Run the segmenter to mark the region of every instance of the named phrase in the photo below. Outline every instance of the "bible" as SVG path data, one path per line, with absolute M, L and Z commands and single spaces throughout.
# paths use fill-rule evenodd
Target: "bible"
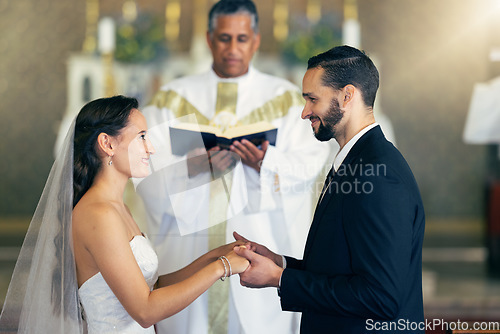
M 202 125 L 190 123 L 182 123 L 169 127 L 172 152 L 175 155 L 184 155 L 188 152 L 194 149 L 203 147 L 208 150 L 216 146 L 228 150 L 231 144 L 235 141 L 240 141 L 244 139 L 248 140 L 258 147 L 265 141 L 269 141 L 269 144 L 275 145 L 278 129 L 268 122 L 258 122 L 252 124 L 234 127 L 230 128 L 223 132 L 216 127 L 206 125 Z

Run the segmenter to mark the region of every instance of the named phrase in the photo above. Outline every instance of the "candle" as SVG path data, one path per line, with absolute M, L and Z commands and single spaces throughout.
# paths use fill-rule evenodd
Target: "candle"
M 104 17 L 99 21 L 98 30 L 98 49 L 100 53 L 104 54 L 113 52 L 115 48 L 115 24 L 112 18 L 108 17 Z
M 354 19 L 348 19 L 343 22 L 342 36 L 342 43 L 353 47 L 360 48 L 361 42 L 361 31 L 360 25 L 358 21 Z

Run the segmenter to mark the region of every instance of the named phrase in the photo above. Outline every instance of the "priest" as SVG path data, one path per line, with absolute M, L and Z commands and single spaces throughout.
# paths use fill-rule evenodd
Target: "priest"
M 252 1 L 221 0 L 214 5 L 209 14 L 207 41 L 213 57 L 212 68 L 206 73 L 176 79 L 162 87 L 155 97 L 151 105 L 143 109 L 157 153 L 152 158 L 154 173 L 139 184 L 137 189 L 144 202 L 148 216 L 148 232 L 159 257 L 159 274 L 176 271 L 210 249 L 233 240 L 232 232 L 236 230 L 251 239 L 267 245 L 279 252 L 300 255 L 303 250 L 312 212 L 316 181 L 329 155 L 329 145 L 316 140 L 307 124 L 299 119 L 304 101 L 298 88 L 286 80 L 262 73 L 249 64 L 260 45 L 257 11 Z M 251 291 L 240 286 L 239 280 L 232 279 L 216 285 L 185 310 L 157 325 L 158 333 L 185 333 L 190 334 L 221 333 L 297 333 L 298 320 L 293 313 L 282 313 L 275 289 Z M 193 149 L 184 156 L 171 156 L 171 140 L 168 129 L 179 122 L 216 126 L 222 130 L 236 126 L 252 124 L 261 121 L 268 122 L 278 129 L 276 141 L 273 145 L 266 141 L 256 145 L 247 140 L 236 141 L 227 150 L 219 147 Z

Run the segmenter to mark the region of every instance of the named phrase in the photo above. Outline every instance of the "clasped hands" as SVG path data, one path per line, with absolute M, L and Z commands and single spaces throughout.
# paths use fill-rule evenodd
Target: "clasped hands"
M 276 254 L 264 246 L 248 240 L 236 232 L 232 233 L 237 242 L 244 242 L 244 245 L 237 245 L 232 249 L 236 254 L 248 260 L 249 264 L 246 270 L 240 273 L 240 285 L 251 288 L 279 287 L 280 280 L 283 270 L 283 262 L 281 255 Z
M 224 255 L 230 263 L 232 270 L 232 274 L 240 274 L 240 285 L 251 288 L 278 287 L 283 269 L 283 264 L 281 255 L 276 254 L 264 246 L 248 240 L 236 232 L 232 232 L 236 241 L 219 247 L 212 251 L 214 258 Z

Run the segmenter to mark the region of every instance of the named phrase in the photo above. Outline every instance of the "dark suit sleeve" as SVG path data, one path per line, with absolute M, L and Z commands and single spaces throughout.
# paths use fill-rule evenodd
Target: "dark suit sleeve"
M 302 265 L 302 260 L 299 260 L 291 257 L 285 256 L 286 262 L 286 268 L 289 268 L 300 269 Z
M 404 298 L 412 253 L 412 228 L 417 208 L 412 192 L 399 176 L 388 168 L 383 175 L 373 176 L 357 176 L 349 181 L 358 183 L 358 188 L 365 185 L 362 191 L 345 194 L 342 203 L 342 220 L 351 260 L 352 275 L 328 275 L 290 268 L 283 272 L 281 283 L 281 302 L 283 310 L 298 311 L 309 311 L 332 315 L 351 316 L 370 318 L 393 319 L 398 315 L 399 308 Z M 324 261 L 329 261 L 329 254 L 325 253 Z

